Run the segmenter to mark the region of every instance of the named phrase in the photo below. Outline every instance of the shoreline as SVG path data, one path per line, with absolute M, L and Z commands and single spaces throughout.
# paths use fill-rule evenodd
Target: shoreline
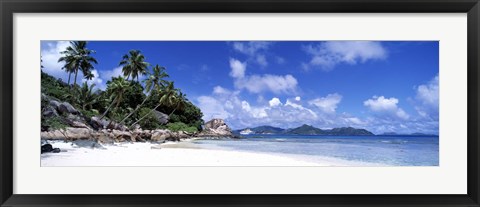
M 47 153 L 41 154 L 41 166 L 44 167 L 290 167 L 335 166 L 386 166 L 381 164 L 351 161 L 325 157 L 301 155 L 259 152 L 255 152 L 217 148 L 216 149 L 201 147 L 197 144 L 193 143 L 194 139 L 189 139 L 178 142 L 155 143 L 149 142 L 118 143 L 110 145 L 104 145 L 100 148 L 83 147 L 79 147 L 72 142 L 50 140 L 49 143 L 61 149 L 61 153 Z

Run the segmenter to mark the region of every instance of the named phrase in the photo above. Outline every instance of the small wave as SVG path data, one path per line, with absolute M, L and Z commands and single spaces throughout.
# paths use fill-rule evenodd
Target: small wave
M 285 139 L 274 139 L 277 141 L 283 142 L 287 140 Z

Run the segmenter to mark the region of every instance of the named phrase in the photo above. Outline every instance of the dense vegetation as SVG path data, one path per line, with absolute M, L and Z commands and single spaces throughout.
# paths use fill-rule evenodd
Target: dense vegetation
M 77 76 L 79 71 L 87 81 L 95 77 L 91 72 L 98 61 L 91 55 L 96 52 L 87 48 L 87 42 L 81 41 L 73 41 L 65 51 L 61 52 L 63 56 L 57 61 L 65 64 L 63 68 L 69 75 L 67 83 L 60 79 L 55 78 L 42 71 L 41 80 L 41 87 L 42 93 L 56 100 L 69 102 L 84 115 L 88 117 L 95 116 L 117 122 L 131 128 L 138 124 L 143 129 L 169 128 L 173 131 L 184 131 L 193 132 L 200 130 L 203 123 L 201 110 L 190 102 L 182 91 L 175 87 L 173 81 L 167 80 L 168 76 L 165 67 L 150 64 L 139 50 L 131 50 L 119 60 L 119 64 L 122 68 L 123 76 L 113 77 L 107 81 L 107 87 L 105 91 L 96 89 L 94 84 L 90 85 L 84 81 L 81 85 L 77 84 Z M 63 123 L 55 118 L 44 119 L 42 116 L 42 124 L 55 128 L 61 127 Z M 158 111 L 169 116 L 169 123 L 161 123 Z M 141 81 L 139 75 L 147 75 L 146 79 Z M 69 82 L 73 74 L 73 85 Z M 42 110 L 47 103 L 42 103 Z

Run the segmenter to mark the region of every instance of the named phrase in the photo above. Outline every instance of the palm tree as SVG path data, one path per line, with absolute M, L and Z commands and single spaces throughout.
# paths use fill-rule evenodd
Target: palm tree
M 152 93 L 151 92 L 152 90 L 156 91 L 160 91 L 162 87 L 169 83 L 163 79 L 170 76 L 165 72 L 165 67 L 157 65 L 156 66 L 152 68 L 153 73 L 151 73 L 149 77 L 145 81 L 145 90 L 148 95 L 147 96 L 142 102 L 140 105 L 139 105 L 120 122 L 120 124 L 122 124 L 132 115 L 142 107 L 147 100 L 148 100 Z
M 177 97 L 177 91 L 178 91 L 174 86 L 174 82 L 169 82 L 160 93 L 161 93 L 161 98 L 160 96 L 159 102 L 151 111 L 142 117 L 130 126 L 130 128 L 142 120 L 154 111 L 161 105 L 172 106 L 176 103 Z
M 132 79 L 132 83 L 136 77 L 138 83 L 139 75 L 140 74 L 146 75 L 146 70 L 149 65 L 149 63 L 145 62 L 145 58 L 143 54 L 138 50 L 131 50 L 130 49 L 129 54 L 125 54 L 119 64 L 121 66 L 123 66 L 122 70 L 124 74 L 125 77 L 126 75 L 126 79 L 127 81 L 131 75 Z
M 122 77 L 117 77 L 112 80 L 107 88 L 107 92 L 111 94 L 109 98 L 113 101 L 111 103 L 104 113 L 100 118 L 101 119 L 107 115 L 113 105 L 116 104 L 115 109 L 120 104 L 126 91 L 130 85 L 128 81 L 127 81 Z
M 75 68 L 79 67 L 78 66 L 77 62 L 75 61 L 74 56 L 70 55 L 66 55 L 64 56 L 59 58 L 58 62 L 65 62 L 65 65 L 61 68 L 64 70 L 69 74 L 68 81 L 67 83 L 69 87 L 70 86 L 71 74 L 75 72 Z
M 89 86 L 87 83 L 88 82 L 84 82 L 77 92 L 78 96 L 77 100 L 79 105 L 81 106 L 83 110 L 87 110 L 87 106 L 89 110 L 90 109 L 91 109 L 93 104 L 94 104 L 98 101 L 98 97 L 97 94 L 95 94 L 94 90 L 95 84 L 93 84 Z
M 177 97 L 175 101 L 176 102 L 177 102 L 176 106 L 173 111 L 169 114 L 169 117 L 178 109 L 184 108 L 185 107 L 185 103 L 188 99 L 186 98 L 186 94 L 182 93 L 179 89 L 178 92 L 178 93 L 176 97 Z
M 70 81 L 70 77 L 71 73 L 75 72 L 74 82 L 74 86 L 76 86 L 78 71 L 81 70 L 84 76 L 89 73 L 93 67 L 92 63 L 98 64 L 97 60 L 90 55 L 96 52 L 87 48 L 87 41 L 71 41 L 70 43 L 71 45 L 66 48 L 66 50 L 61 52 L 64 56 L 59 58 L 58 62 L 65 62 L 63 69 L 70 73 L 68 84 Z
M 86 72 L 86 76 L 85 74 L 84 79 L 89 80 L 91 80 L 95 77 L 93 73 L 92 74 L 90 70 L 87 74 Z

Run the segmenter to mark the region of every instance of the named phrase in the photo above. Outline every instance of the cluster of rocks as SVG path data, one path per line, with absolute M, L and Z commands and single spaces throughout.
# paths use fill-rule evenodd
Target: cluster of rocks
M 48 131 L 41 132 L 41 140 L 68 140 L 72 141 L 79 140 L 96 140 L 103 144 L 110 144 L 116 142 L 140 142 L 151 141 L 156 142 L 173 141 L 177 141 L 195 136 L 195 134 L 191 134 L 181 131 L 177 132 L 173 132 L 169 130 L 165 129 L 147 130 L 138 129 L 130 131 L 131 130 L 121 131 L 123 130 L 109 129 L 96 130 L 85 128 L 79 128 L 67 127 L 69 128 L 56 130 Z
M 46 101 L 49 103 L 42 108 L 42 116 L 48 119 L 61 116 L 63 121 L 67 123 L 70 127 L 64 129 L 52 130 L 42 127 L 41 136 L 41 140 L 68 140 L 74 142 L 78 142 L 82 140 L 103 144 L 111 144 L 115 142 L 141 142 L 150 141 L 154 142 L 177 141 L 184 139 L 195 137 L 209 138 L 229 137 L 233 137 L 232 131 L 222 119 L 213 119 L 205 124 L 203 130 L 198 133 L 188 133 L 183 131 L 175 132 L 166 129 L 144 130 L 137 126 L 132 131 L 120 124 L 94 116 L 90 117 L 85 116 L 68 102 L 61 102 L 53 100 L 42 94 L 42 101 Z M 164 124 L 168 122 L 168 116 L 160 112 L 156 112 L 159 122 Z M 42 145 L 42 152 L 47 152 L 54 151 L 49 145 Z

